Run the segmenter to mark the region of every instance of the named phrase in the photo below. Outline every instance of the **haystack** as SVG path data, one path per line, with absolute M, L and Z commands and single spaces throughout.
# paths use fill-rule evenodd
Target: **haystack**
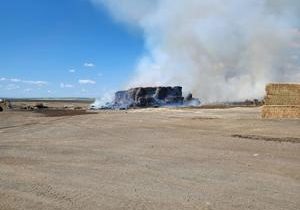
M 278 83 L 274 84 L 274 83 L 272 84 L 268 84 L 266 87 L 266 91 L 268 95 L 283 95 L 288 96 L 286 95 L 300 96 L 300 84 L 288 84 Z
M 300 118 L 300 106 L 293 106 L 275 105 L 264 105 L 262 109 L 262 117 L 265 118 Z
M 265 98 L 265 105 L 300 105 L 300 93 L 297 97 L 297 95 L 273 95 L 267 94 Z
M 262 117 L 265 118 L 300 118 L 300 84 L 270 84 L 266 86 L 266 92 L 267 94 L 265 98 L 265 105 L 262 109 Z

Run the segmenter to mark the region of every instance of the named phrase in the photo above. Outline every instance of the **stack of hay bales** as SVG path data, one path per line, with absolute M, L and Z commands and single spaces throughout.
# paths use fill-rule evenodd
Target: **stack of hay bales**
M 266 90 L 267 94 L 265 98 L 265 106 L 263 106 L 262 111 L 262 117 L 265 118 L 300 118 L 300 84 L 270 84 L 266 86 Z

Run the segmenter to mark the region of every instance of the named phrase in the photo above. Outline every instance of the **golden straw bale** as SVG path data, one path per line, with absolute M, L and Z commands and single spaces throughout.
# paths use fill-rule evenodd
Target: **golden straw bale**
M 266 86 L 266 90 L 267 94 L 272 95 L 291 95 L 300 96 L 300 84 L 285 84 L 277 83 L 279 84 L 272 83 L 274 84 L 269 84 Z
M 268 105 L 300 105 L 300 94 L 299 96 L 295 95 L 273 95 L 268 94 L 265 98 L 265 104 Z
M 262 118 L 276 119 L 277 118 L 292 118 L 296 119 L 300 118 L 300 106 L 296 106 L 272 105 L 264 105 L 262 109 Z

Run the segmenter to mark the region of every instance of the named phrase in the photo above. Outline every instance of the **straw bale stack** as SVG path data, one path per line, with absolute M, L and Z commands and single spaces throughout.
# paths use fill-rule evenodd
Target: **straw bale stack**
M 262 109 L 262 117 L 265 118 L 300 118 L 300 106 L 293 106 L 275 105 L 264 105 Z
M 265 104 L 268 105 L 300 105 L 300 96 L 292 95 L 271 95 L 267 94 L 265 98 Z
M 262 117 L 265 118 L 300 118 L 300 84 L 270 84 L 266 86 L 266 92 L 267 94 L 265 98 L 265 105 L 262 109 Z
M 274 95 L 285 95 L 285 96 L 289 95 L 300 96 L 300 84 L 291 84 L 275 83 L 277 84 L 272 83 L 274 84 L 269 84 L 266 86 L 266 90 L 267 94 Z

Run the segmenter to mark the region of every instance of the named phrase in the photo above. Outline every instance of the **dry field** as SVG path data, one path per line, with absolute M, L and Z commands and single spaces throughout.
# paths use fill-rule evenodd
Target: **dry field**
M 73 108 L 78 107 L 83 109 L 87 109 L 92 102 L 89 103 L 85 101 L 66 101 L 59 100 L 55 101 L 20 101 L 12 102 L 12 105 L 18 108 L 24 106 L 34 106 L 37 104 L 42 103 L 46 106 L 48 106 L 54 109 L 60 109 L 64 107 L 65 106 L 69 108 Z
M 222 210 L 244 209 L 289 210 L 298 210 L 300 206 L 300 120 L 260 120 L 260 108 L 234 108 L 230 109 L 153 109 L 122 111 L 102 111 L 86 115 L 83 111 L 77 115 L 63 113 L 54 114 L 13 111 L 0 113 L 0 210 L 21 209 L 32 210 L 73 209 L 100 209 L 107 210 L 136 209 L 181 210 L 185 209 Z

